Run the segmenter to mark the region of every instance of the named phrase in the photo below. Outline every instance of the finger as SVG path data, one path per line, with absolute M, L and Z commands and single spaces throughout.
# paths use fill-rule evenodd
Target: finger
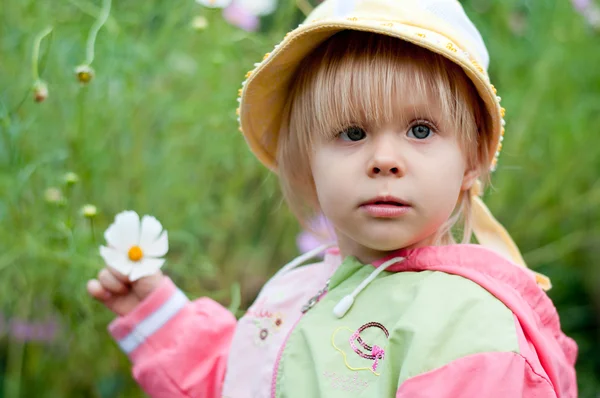
M 129 284 L 129 280 L 128 276 L 125 275 L 113 268 L 109 266 L 108 265 L 105 269 L 111 274 L 119 281 L 125 284 Z
M 159 270 L 157 273 L 147 276 L 143 277 L 136 281 L 132 283 L 132 290 L 135 295 L 141 300 L 145 299 L 148 296 L 154 291 L 155 291 L 162 282 L 165 277 Z
M 99 281 L 95 279 L 87 281 L 87 290 L 89 295 L 98 300 L 102 302 L 109 299 L 112 296 L 110 292 L 104 289 Z
M 98 279 L 104 289 L 114 294 L 122 294 L 127 293 L 129 289 L 127 285 L 119 280 L 118 278 L 107 269 L 105 268 L 100 271 L 98 275 Z
M 99 301 L 116 314 L 120 316 L 124 316 L 135 308 L 139 304 L 139 300 L 134 295 L 118 296 L 111 294 L 110 292 L 103 288 L 102 284 L 97 280 L 95 279 L 88 281 L 87 286 L 88 293 L 94 298 Z

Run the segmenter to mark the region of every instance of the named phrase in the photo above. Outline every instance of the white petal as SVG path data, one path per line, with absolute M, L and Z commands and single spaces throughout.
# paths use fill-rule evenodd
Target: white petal
M 129 275 L 133 268 L 133 264 L 131 262 L 128 258 L 126 253 L 121 252 L 109 247 L 100 246 L 100 253 L 104 260 L 107 265 L 121 273 L 125 275 Z
M 277 0 L 236 0 L 236 4 L 238 5 L 251 14 L 257 16 L 261 16 L 268 15 L 274 12 L 277 6 Z
M 119 214 L 115 217 L 115 222 L 106 230 L 104 235 L 108 245 L 121 251 L 127 253 L 131 247 L 139 244 L 140 224 L 139 217 L 135 211 L 126 211 Z
M 163 232 L 158 239 L 146 245 L 141 245 L 144 256 L 155 257 L 161 257 L 165 255 L 168 251 L 168 236 L 167 231 L 163 231 Z
M 161 224 L 156 218 L 151 216 L 145 215 L 142 219 L 141 223 L 141 227 L 139 245 L 146 255 L 146 249 L 157 240 L 163 229 Z
M 233 0 L 196 0 L 197 3 L 207 7 L 214 8 L 224 8 L 230 5 L 232 1 Z
M 148 276 L 154 274 L 161 268 L 165 261 L 164 259 L 160 259 L 154 258 L 146 257 L 137 263 L 135 263 L 133 270 L 129 276 L 129 280 L 133 282 L 141 278 L 141 277 Z

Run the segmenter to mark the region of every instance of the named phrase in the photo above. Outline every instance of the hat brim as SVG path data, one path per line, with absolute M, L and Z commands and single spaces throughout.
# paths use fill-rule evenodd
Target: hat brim
M 490 156 L 489 162 L 492 168 L 495 164 L 498 144 L 503 133 L 501 109 L 495 90 L 482 66 L 470 55 L 451 40 L 437 32 L 421 27 L 397 22 L 352 18 L 341 20 L 326 19 L 301 26 L 289 33 L 285 38 L 257 67 L 254 71 L 249 72 L 241 94 L 239 114 L 241 129 L 251 150 L 264 165 L 273 171 L 277 171 L 276 155 L 279 132 L 291 82 L 302 60 L 335 33 L 345 30 L 371 32 L 398 38 L 430 50 L 447 58 L 460 66 L 476 88 L 490 116 L 492 137 L 489 150 Z

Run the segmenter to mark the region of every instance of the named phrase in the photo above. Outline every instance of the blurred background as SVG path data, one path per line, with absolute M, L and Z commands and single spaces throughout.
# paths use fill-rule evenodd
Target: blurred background
M 265 280 L 300 251 L 295 241 L 301 230 L 283 203 L 275 178 L 252 157 L 236 127 L 237 92 L 247 70 L 303 19 L 315 0 L 240 0 L 223 9 L 206 7 L 191 0 L 183 2 L 121 0 L 111 5 L 105 0 L 0 0 L 0 397 L 144 397 L 130 376 L 130 364 L 105 331 L 113 315 L 86 295 L 85 284 L 103 265 L 98 253 L 104 231 L 116 214 L 126 209 L 156 216 L 169 232 L 171 248 L 165 270 L 191 298 L 208 294 L 241 315 Z M 552 278 L 554 288 L 549 293 L 559 311 L 564 330 L 578 342 L 580 353 L 577 368 L 581 397 L 600 397 L 600 29 L 600 10 L 592 0 L 463 0 L 463 5 L 486 39 L 492 58 L 491 76 L 507 110 L 507 131 L 503 155 L 485 201 L 519 244 L 529 265 Z

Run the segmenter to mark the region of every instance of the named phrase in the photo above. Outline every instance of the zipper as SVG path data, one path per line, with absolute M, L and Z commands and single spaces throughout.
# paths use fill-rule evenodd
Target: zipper
M 320 290 L 312 297 L 308 301 L 301 309 L 302 314 L 290 330 L 287 335 L 278 353 L 274 366 L 272 379 L 271 384 L 271 398 L 276 398 L 276 386 L 279 366 L 284 350 L 291 335 L 297 326 L 309 310 L 315 306 L 318 301 L 327 294 L 329 288 L 330 280 L 327 280 L 325 286 Z
M 328 279 L 324 287 L 320 290 L 312 297 L 310 298 L 306 304 L 302 307 L 301 312 L 304 314 L 314 307 L 316 304 L 324 294 L 328 292 L 330 281 Z

